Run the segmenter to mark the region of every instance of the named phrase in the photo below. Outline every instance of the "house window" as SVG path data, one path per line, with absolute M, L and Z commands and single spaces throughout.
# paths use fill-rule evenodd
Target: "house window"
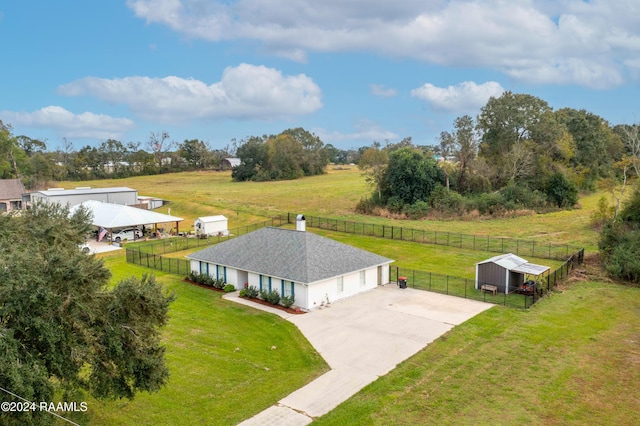
M 294 296 L 294 282 L 288 282 L 284 280 L 282 280 L 283 297 L 284 296 Z
M 216 278 L 219 279 L 223 279 L 226 283 L 226 267 L 219 265 L 217 265 L 216 268 Z
M 360 271 L 360 286 L 365 286 L 366 284 L 366 272 L 364 271 Z
M 337 278 L 337 292 L 339 293 L 343 292 L 344 288 L 344 283 L 343 278 L 342 276 Z

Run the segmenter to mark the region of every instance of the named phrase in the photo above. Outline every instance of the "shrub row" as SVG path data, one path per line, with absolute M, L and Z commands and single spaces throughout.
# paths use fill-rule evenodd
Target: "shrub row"
M 418 219 L 431 215 L 461 216 L 468 213 L 477 212 L 483 216 L 499 216 L 510 212 L 522 210 L 545 211 L 561 207 L 565 208 L 570 207 L 577 201 L 577 196 L 568 196 L 559 200 L 553 199 L 547 194 L 537 190 L 532 190 L 523 185 L 510 184 L 498 191 L 464 196 L 459 193 L 439 185 L 435 187 L 427 200 L 419 200 L 411 204 L 406 204 L 398 196 L 392 196 L 383 203 L 375 194 L 370 198 L 361 200 L 356 207 L 357 212 L 368 214 L 375 213 L 376 207 L 385 207 L 391 213 L 403 215 L 412 219 Z
M 241 297 L 255 298 L 259 298 L 274 305 L 282 304 L 284 307 L 289 308 L 293 305 L 295 301 L 295 297 L 293 295 L 289 296 L 281 296 L 278 292 L 274 290 L 268 291 L 264 290 L 260 290 L 254 286 L 248 286 L 239 292 Z
M 225 292 L 231 292 L 235 291 L 235 287 L 231 284 L 227 284 L 223 279 L 217 279 L 210 276 L 206 274 L 200 274 L 192 270 L 186 278 L 192 282 L 206 286 L 215 288 L 221 290 Z

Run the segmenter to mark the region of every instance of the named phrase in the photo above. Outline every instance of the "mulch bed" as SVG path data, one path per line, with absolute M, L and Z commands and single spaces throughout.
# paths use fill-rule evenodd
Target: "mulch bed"
M 251 302 L 274 308 L 292 314 L 303 314 L 307 312 L 298 309 L 292 308 L 287 308 L 281 305 L 275 305 L 257 298 L 253 298 L 243 297 L 243 299 L 251 301 Z M 207 289 L 212 290 L 218 292 L 225 293 L 224 290 L 194 282 L 186 278 L 181 281 L 188 283 Z
M 185 278 L 182 281 L 207 289 L 223 293 L 225 293 L 223 289 L 219 289 L 215 287 L 205 285 L 198 283 L 195 282 Z
M 251 301 L 251 302 L 274 308 L 292 314 L 303 314 L 307 312 L 301 310 L 297 310 L 293 308 L 287 308 L 281 305 L 275 305 L 261 299 L 255 298 L 253 298 L 243 297 L 243 299 Z

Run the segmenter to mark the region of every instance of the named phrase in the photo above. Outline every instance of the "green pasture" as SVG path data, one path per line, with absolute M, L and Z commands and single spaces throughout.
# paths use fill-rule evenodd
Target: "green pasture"
M 279 317 L 220 299 L 222 294 L 183 282 L 181 277 L 127 264 L 121 254 L 105 256 L 106 265 L 113 271 L 113 282 L 127 276 L 154 272 L 167 291 L 175 292 L 177 299 L 170 307 L 170 319 L 163 333 L 163 342 L 166 347 L 166 359 L 171 375 L 167 386 L 155 394 L 141 393 L 132 400 L 102 401 L 88 399 L 90 424 L 117 425 L 185 425 L 189 424 L 224 425 L 236 424 L 276 403 L 280 399 L 322 374 L 329 368 L 295 326 Z
M 78 186 L 105 187 L 112 186 L 128 186 L 136 189 L 139 194 L 159 197 L 172 202 L 158 210 L 165 213 L 170 206 L 172 214 L 186 219 L 179 227 L 185 230 L 193 229 L 193 219 L 203 215 L 223 214 L 229 218 L 229 227 L 233 228 L 262 221 L 277 214 L 286 212 L 335 217 L 342 219 L 390 225 L 394 224 L 410 228 L 445 231 L 474 235 L 501 236 L 583 246 L 589 249 L 596 249 L 596 232 L 589 227 L 590 217 L 602 193 L 591 194 L 580 198 L 580 208 L 574 210 L 498 219 L 438 220 L 400 220 L 356 214 L 353 209 L 359 200 L 369 196 L 371 191 L 357 167 L 339 170 L 328 168 L 327 174 L 290 181 L 266 182 L 231 182 L 230 172 L 192 172 L 135 177 L 123 179 L 76 182 L 57 182 L 56 186 L 71 188 Z

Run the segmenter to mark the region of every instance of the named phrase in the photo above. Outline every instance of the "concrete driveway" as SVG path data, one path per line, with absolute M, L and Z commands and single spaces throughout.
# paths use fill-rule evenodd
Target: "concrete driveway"
M 295 324 L 331 367 L 330 371 L 279 401 L 276 405 L 245 421 L 241 425 L 307 425 L 316 417 L 322 416 L 375 380 L 393 369 L 398 364 L 416 353 L 450 329 L 493 306 L 486 303 L 412 289 L 400 289 L 393 284 L 389 284 L 334 303 L 328 307 L 302 315 L 291 315 L 272 308 L 264 307 Z M 228 299 L 259 308 L 263 307 L 232 295 Z
M 121 247 L 117 245 L 111 245 L 105 240 L 101 242 L 98 242 L 90 238 L 86 243 L 89 248 L 89 253 L 94 254 L 108 252 L 112 251 L 121 250 Z

